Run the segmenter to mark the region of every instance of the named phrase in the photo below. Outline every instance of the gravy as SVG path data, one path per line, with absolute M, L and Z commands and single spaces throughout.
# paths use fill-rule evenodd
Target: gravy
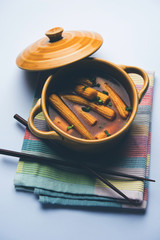
M 112 109 L 116 112 L 116 116 L 114 120 L 109 120 L 97 113 L 91 109 L 90 109 L 89 113 L 97 119 L 97 123 L 93 126 L 90 126 L 83 118 L 75 108 L 74 106 L 86 107 L 86 106 L 74 103 L 69 100 L 66 99 L 62 96 L 61 98 L 63 101 L 69 108 L 78 118 L 89 132 L 91 133 L 94 138 L 99 132 L 106 130 L 111 135 L 112 135 L 118 131 L 125 125 L 128 120 L 130 116 L 130 112 L 127 118 L 123 119 L 120 115 L 112 100 L 110 98 L 109 104 L 105 105 L 108 107 Z M 102 88 L 103 84 L 106 83 L 116 92 L 127 106 L 130 106 L 130 100 L 128 95 L 125 89 L 117 80 L 110 77 L 106 78 L 98 77 L 98 75 L 95 79 L 96 85 L 91 87 L 103 93 L 104 89 L 105 88 Z M 62 130 L 71 135 L 79 138 L 83 138 L 80 133 L 76 131 L 73 126 L 72 130 L 67 131 L 67 127 L 66 130 L 61 128 L 61 127 L 55 119 L 57 116 L 61 118 L 62 118 L 58 112 L 50 106 L 49 105 L 48 111 L 51 119 L 55 124 L 58 127 Z M 69 86 L 65 91 L 62 89 L 57 93 L 55 94 L 75 94 L 74 89 L 73 83 L 72 81 L 72 86 Z M 68 123 L 63 119 L 66 123 L 69 127 L 70 124 Z M 80 80 L 84 80 L 84 77 L 83 79 Z M 79 78 L 78 81 L 79 83 Z

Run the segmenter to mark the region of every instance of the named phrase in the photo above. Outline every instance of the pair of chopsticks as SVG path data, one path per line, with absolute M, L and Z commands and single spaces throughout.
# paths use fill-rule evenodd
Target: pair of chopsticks
M 137 206 L 137 202 L 136 201 L 129 198 L 122 192 L 102 176 L 99 172 L 104 174 L 117 176 L 130 178 L 132 179 L 144 181 L 148 181 L 155 182 L 155 180 L 147 178 L 137 176 L 123 173 L 118 172 L 110 170 L 104 169 L 86 165 L 83 161 L 77 162 L 69 160 L 64 160 L 46 157 L 40 156 L 38 156 L 31 154 L 20 152 L 13 151 L 4 149 L 0 149 L 0 154 L 7 155 L 15 157 L 22 157 L 27 161 L 35 161 L 43 163 L 52 164 L 56 164 L 68 166 L 73 167 L 79 167 L 86 170 L 96 177 L 105 184 L 120 195 L 125 199 L 131 204 Z M 17 114 L 15 114 L 14 117 L 16 120 L 28 128 L 28 122 Z M 46 142 L 45 143 L 49 144 L 49 141 L 45 139 L 42 140 Z

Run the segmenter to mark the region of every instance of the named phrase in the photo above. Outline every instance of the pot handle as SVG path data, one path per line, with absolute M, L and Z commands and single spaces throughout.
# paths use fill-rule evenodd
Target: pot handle
M 143 69 L 136 67 L 130 66 L 120 65 L 120 66 L 125 72 L 130 73 L 135 73 L 139 75 L 143 78 L 144 83 L 142 87 L 138 92 L 139 103 L 140 103 L 148 88 L 149 84 L 149 78 L 147 74 Z
M 35 136 L 45 139 L 51 139 L 58 140 L 62 140 L 62 138 L 59 134 L 54 131 L 42 131 L 37 129 L 34 124 L 34 119 L 36 115 L 42 111 L 41 103 L 41 99 L 39 99 L 31 111 L 29 117 L 28 122 L 28 126 L 30 130 Z

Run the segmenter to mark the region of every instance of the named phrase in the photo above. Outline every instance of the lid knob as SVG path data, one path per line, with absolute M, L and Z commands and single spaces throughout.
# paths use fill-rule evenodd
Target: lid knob
M 62 37 L 63 28 L 59 27 L 55 27 L 57 28 L 53 28 L 49 30 L 44 34 L 49 38 L 50 42 L 54 42 L 59 40 L 63 38 Z

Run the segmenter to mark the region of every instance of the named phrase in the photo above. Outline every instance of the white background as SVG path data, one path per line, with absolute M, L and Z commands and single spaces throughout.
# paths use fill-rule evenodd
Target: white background
M 75 1 L 69 0 L 65 1 L 43 0 L 0 0 L 0 109 L 1 113 L 0 120 L 0 148 L 5 148 L 20 151 L 22 145 L 24 133 L 24 128 L 17 124 L 13 117 L 14 113 L 18 113 L 27 119 L 29 114 L 34 92 L 34 86 L 36 74 L 31 74 L 18 68 L 15 63 L 17 55 L 27 46 L 43 36 L 47 29 L 60 26 L 67 30 L 85 30 L 98 32 L 103 36 L 104 42 L 102 46 L 94 56 L 111 61 L 117 64 L 135 65 L 146 70 L 153 70 L 156 74 L 154 97 L 152 125 L 151 158 L 151 162 L 150 177 L 156 179 L 156 183 L 149 184 L 149 202 L 147 210 L 145 214 L 138 214 L 111 212 L 90 211 L 82 210 L 54 208 L 44 209 L 33 194 L 20 192 L 16 192 L 14 188 L 13 181 L 16 170 L 18 159 L 8 157 L 0 156 L 0 240 L 12 240 L 53 239 L 57 240 L 66 239 L 90 239 L 94 240 L 99 239 L 135 239 L 156 240 L 160 239 L 160 160 L 159 156 L 160 136 L 160 34 L 160 0 L 146 1 L 136 0 L 132 1 L 122 0 L 121 1 L 115 0 L 110 1 L 106 0 L 84 0 Z

